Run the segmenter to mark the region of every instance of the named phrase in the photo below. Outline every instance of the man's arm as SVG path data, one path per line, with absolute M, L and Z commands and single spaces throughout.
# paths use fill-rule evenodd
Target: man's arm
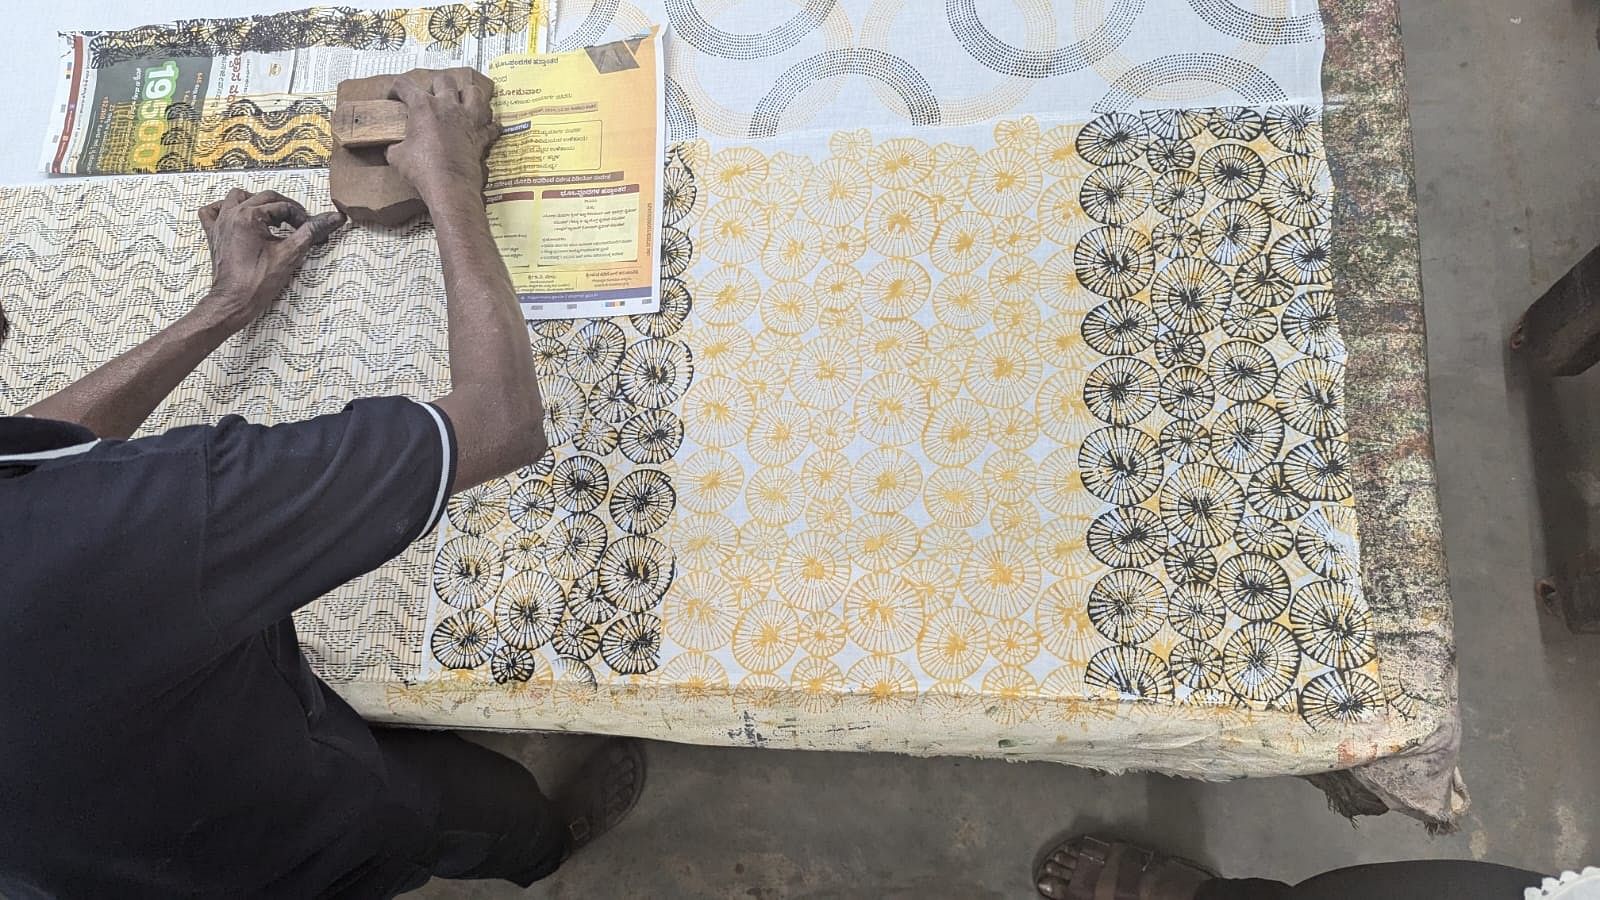
M 475 85 L 438 74 L 427 90 L 404 78 L 397 81 L 394 95 L 408 106 L 406 139 L 388 149 L 387 160 L 412 182 L 427 205 L 436 229 L 446 289 L 452 391 L 435 402 L 451 419 L 457 442 L 457 465 L 451 491 L 458 491 L 535 462 L 547 449 L 542 406 L 527 331 L 508 272 L 492 237 L 483 198 L 485 155 L 499 132 L 489 113 L 488 100 Z
M 200 210 L 200 217 L 213 253 L 213 286 L 196 307 L 172 325 L 60 391 L 23 410 L 23 414 L 81 424 L 102 438 L 126 438 L 132 435 L 154 409 L 208 354 L 264 311 L 288 285 L 313 245 L 321 243 L 345 220 L 339 212 L 310 217 L 301 205 L 271 190 L 253 195 L 235 188 L 225 199 Z M 273 230 L 282 225 L 294 229 L 285 236 Z
M 81 424 L 101 438 L 128 439 L 169 392 L 232 333 L 209 310 L 214 300 L 208 295 L 197 307 L 170 326 L 67 387 L 23 410 L 21 414 Z

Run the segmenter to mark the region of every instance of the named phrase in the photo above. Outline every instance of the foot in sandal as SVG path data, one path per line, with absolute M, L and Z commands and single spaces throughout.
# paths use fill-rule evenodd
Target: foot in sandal
M 1140 900 L 1192 900 L 1198 885 L 1216 876 L 1204 868 L 1190 861 L 1168 856 L 1122 841 L 1108 841 L 1087 835 L 1071 838 L 1053 847 L 1035 870 L 1035 883 L 1040 895 L 1051 900 L 1100 900 L 1104 898 L 1136 898 Z
M 630 738 L 613 738 L 605 741 L 594 755 L 584 762 L 573 781 L 555 797 L 555 805 L 567 824 L 569 856 L 586 846 L 620 822 L 634 807 L 642 791 L 645 775 L 645 761 L 642 741 Z

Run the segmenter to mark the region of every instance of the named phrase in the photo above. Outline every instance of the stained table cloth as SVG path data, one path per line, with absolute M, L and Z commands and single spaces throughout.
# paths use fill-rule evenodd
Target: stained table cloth
M 663 311 L 649 316 L 538 324 L 529 329 L 554 450 L 537 465 L 452 498 L 444 523 L 388 566 L 323 598 L 296 617 L 312 664 L 368 717 L 416 724 L 599 731 L 704 743 L 1012 756 L 1212 778 L 1357 770 L 1323 786 L 1442 821 L 1452 816 L 1454 689 L 1448 658 L 1448 598 L 1431 579 L 1438 551 L 1425 407 L 1374 402 L 1418 374 L 1402 365 L 1419 344 L 1343 295 L 1341 238 L 1362 248 L 1364 224 L 1344 213 L 1319 82 L 1325 21 L 1313 4 L 1244 4 L 1215 0 L 1028 5 L 1004 19 L 956 0 L 914 17 L 896 4 L 807 2 L 789 19 L 678 0 L 648 10 L 617 3 L 556 7 L 551 45 L 579 45 L 630 31 L 643 20 L 670 21 Z M 191 210 L 228 184 L 324 198 L 324 174 L 274 172 L 73 184 L 7 192 L 0 282 L 17 331 L 0 367 L 0 394 L 18 405 L 78 375 L 179 315 L 209 273 Z M 146 427 L 156 430 L 232 411 L 275 422 L 331 410 L 364 393 L 434 396 L 448 389 L 443 291 L 430 229 L 349 231 L 314 257 L 284 302 L 190 377 Z M 1417 558 L 1411 583 L 1391 564 L 1397 549 Z M 1420 434 L 1422 456 L 1394 442 Z

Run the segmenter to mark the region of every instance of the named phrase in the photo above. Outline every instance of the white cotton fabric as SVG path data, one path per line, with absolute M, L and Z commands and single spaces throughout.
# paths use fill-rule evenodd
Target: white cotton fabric
M 550 47 L 561 50 L 629 36 L 654 23 L 668 26 L 668 113 L 676 139 L 695 137 L 761 138 L 799 130 L 922 125 L 960 126 L 1023 113 L 1050 120 L 1082 121 L 1112 109 L 1202 108 L 1228 105 L 1321 104 L 1322 20 L 1315 0 L 1060 0 L 1012 4 L 959 0 L 913 4 L 898 0 L 813 0 L 790 4 L 727 3 L 686 0 L 561 0 L 553 10 Z

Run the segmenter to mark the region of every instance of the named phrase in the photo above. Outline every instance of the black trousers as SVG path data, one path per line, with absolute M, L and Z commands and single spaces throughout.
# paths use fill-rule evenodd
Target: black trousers
M 431 877 L 458 879 L 504 879 L 525 887 L 555 871 L 567 854 L 568 838 L 564 823 L 529 771 L 513 760 L 447 732 L 374 727 L 373 732 L 384 758 L 395 802 L 406 809 L 407 817 L 422 834 L 390 861 L 388 883 L 374 893 L 388 896 L 421 887 Z M 366 890 L 352 891 L 356 895 L 370 895 L 373 882 L 367 881 Z
M 1193 900 L 1522 900 L 1525 888 L 1538 886 L 1544 875 L 1505 866 L 1468 860 L 1428 860 L 1365 865 L 1327 872 L 1292 886 L 1282 882 L 1260 879 L 1216 879 L 1202 884 Z

